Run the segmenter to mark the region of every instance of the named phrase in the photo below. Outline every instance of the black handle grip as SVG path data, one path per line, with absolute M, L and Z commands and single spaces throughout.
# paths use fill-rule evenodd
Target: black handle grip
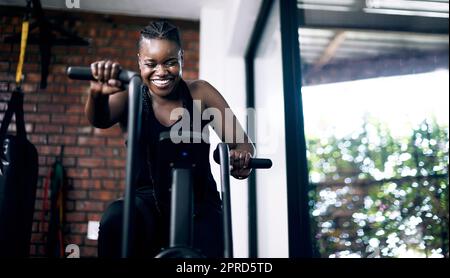
M 269 159 L 255 158 L 251 158 L 249 162 L 249 168 L 258 169 L 268 169 L 272 167 L 272 161 Z M 214 161 L 219 164 L 220 164 L 220 157 L 218 148 L 217 147 L 213 153 L 213 155 Z
M 90 80 L 94 81 L 96 80 L 93 76 L 90 67 L 81 67 L 71 66 L 67 68 L 67 74 L 69 78 L 77 80 Z M 129 83 L 130 81 L 133 77 L 138 75 L 138 73 L 122 69 L 119 72 L 117 79 L 124 83 Z
M 67 70 L 67 74 L 69 78 L 77 80 L 90 80 L 94 81 L 95 79 L 92 75 L 91 69 L 88 67 L 68 67 Z

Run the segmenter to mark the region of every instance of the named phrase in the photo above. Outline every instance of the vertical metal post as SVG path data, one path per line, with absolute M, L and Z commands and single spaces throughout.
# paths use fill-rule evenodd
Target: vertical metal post
M 297 11 L 297 0 L 279 0 L 280 21 L 283 75 L 284 104 L 285 116 L 286 169 L 287 179 L 288 217 L 289 251 L 289 258 L 312 257 L 312 241 L 310 228 L 309 215 L 308 198 L 309 178 L 307 165 L 306 148 L 301 90 L 301 81 L 300 52 L 298 32 Z
M 172 170 L 171 205 L 170 228 L 171 226 L 170 235 L 170 247 L 185 246 L 192 247 L 193 239 L 193 188 L 192 182 L 191 169 L 176 168 Z
M 142 109 L 141 92 L 141 80 L 140 76 L 136 75 L 131 78 L 129 85 L 128 125 L 127 157 L 126 172 L 126 181 L 124 205 L 123 225 L 122 242 L 122 258 L 130 257 L 132 253 L 132 246 L 135 222 L 135 185 L 138 168 L 140 164 L 138 160 L 138 147 L 140 132 Z
M 233 249 L 232 226 L 231 204 L 230 199 L 230 176 L 229 153 L 229 149 L 227 144 L 223 143 L 219 143 L 220 166 L 221 176 L 221 185 L 223 208 L 223 216 L 224 238 L 224 258 L 233 258 Z

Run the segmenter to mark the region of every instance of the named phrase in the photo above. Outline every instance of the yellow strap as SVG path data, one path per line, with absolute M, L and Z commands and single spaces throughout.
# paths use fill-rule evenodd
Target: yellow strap
M 29 30 L 29 21 L 25 20 L 27 21 L 23 21 L 22 26 L 21 40 L 21 44 L 19 60 L 16 72 L 16 82 L 17 86 L 19 86 L 22 78 L 22 71 L 24 60 L 26 48 L 27 39 Z

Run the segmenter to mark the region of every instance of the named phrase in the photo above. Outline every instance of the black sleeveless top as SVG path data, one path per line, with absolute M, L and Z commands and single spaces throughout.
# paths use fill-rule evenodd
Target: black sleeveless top
M 140 156 L 141 165 L 138 177 L 137 188 L 145 186 L 150 186 L 153 190 L 155 198 L 158 204 L 163 207 L 168 208 L 170 203 L 170 196 L 171 176 L 169 171 L 162 173 L 157 166 L 158 156 L 163 154 L 159 153 L 158 145 L 160 133 L 170 131 L 174 124 L 168 127 L 161 124 L 156 118 L 152 106 L 151 96 L 147 86 L 143 85 L 141 91 L 143 100 L 141 137 L 139 144 L 141 151 L 139 152 Z M 196 204 L 202 202 L 211 202 L 215 205 L 220 205 L 220 200 L 215 181 L 211 172 L 209 160 L 209 153 L 210 145 L 202 140 L 202 149 L 206 151 L 200 156 L 201 162 L 197 164 L 193 172 L 193 177 L 194 199 Z M 191 132 L 193 125 L 193 114 L 194 108 L 192 96 L 186 83 L 181 79 L 178 85 L 181 99 L 184 107 L 189 113 L 190 117 L 190 126 Z M 208 124 L 208 120 L 202 120 L 201 125 L 201 131 Z

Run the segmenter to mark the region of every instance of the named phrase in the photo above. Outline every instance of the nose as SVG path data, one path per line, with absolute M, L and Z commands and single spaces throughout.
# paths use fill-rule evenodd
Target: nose
M 161 64 L 157 64 L 155 68 L 155 73 L 159 75 L 161 74 L 165 74 L 167 71 L 167 70 L 165 66 Z

